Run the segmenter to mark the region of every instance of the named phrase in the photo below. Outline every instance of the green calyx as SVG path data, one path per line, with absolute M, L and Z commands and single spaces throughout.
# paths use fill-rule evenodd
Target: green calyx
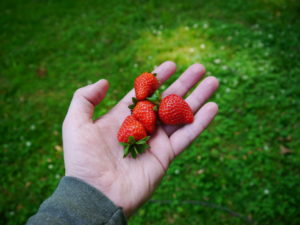
M 146 137 L 140 140 L 136 141 L 133 136 L 129 136 L 128 141 L 128 143 L 122 143 L 120 144 L 124 146 L 124 153 L 123 158 L 127 157 L 130 153 L 133 158 L 136 158 L 138 154 L 141 154 L 150 147 L 147 143 L 147 142 L 150 138 L 150 136 L 146 136 Z
M 138 101 L 135 97 L 132 97 L 132 104 L 127 107 L 132 111 L 136 105 Z
M 159 105 L 161 101 L 161 93 L 159 89 L 155 91 L 152 96 L 147 98 L 147 100 L 148 100 L 157 106 L 159 106 Z

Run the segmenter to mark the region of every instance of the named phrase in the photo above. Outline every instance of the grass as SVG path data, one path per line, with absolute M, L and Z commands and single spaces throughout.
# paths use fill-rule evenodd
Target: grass
M 144 71 L 151 71 L 153 67 L 166 60 L 172 60 L 178 64 L 178 70 L 172 81 L 192 63 L 199 62 L 205 65 L 208 75 L 215 75 L 220 81 L 220 87 L 213 100 L 219 104 L 220 112 L 209 128 L 172 164 L 160 186 L 151 199 L 129 220 L 130 224 L 299 224 L 300 182 L 300 115 L 300 86 L 300 58 L 299 49 L 300 29 L 299 2 L 295 0 L 262 0 L 244 1 L 240 0 L 182 1 L 147 1 L 143 0 L 119 1 L 29 1 L 7 0 L 0 3 L 1 48 L 0 53 L 0 86 L 1 138 L 0 169 L 1 173 L 0 224 L 23 224 L 29 216 L 35 213 L 42 201 L 52 193 L 64 173 L 61 134 L 61 125 L 74 89 L 105 77 L 110 83 L 110 90 L 107 97 L 97 110 L 96 115 L 103 114 L 110 108 L 131 88 L 134 77 Z

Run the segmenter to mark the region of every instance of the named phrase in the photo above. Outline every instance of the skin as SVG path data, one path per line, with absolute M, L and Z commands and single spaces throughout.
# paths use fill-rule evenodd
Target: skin
M 214 77 L 207 77 L 198 86 L 186 99 L 187 102 L 191 107 L 195 115 L 195 119 L 193 123 L 181 127 L 171 126 L 159 126 L 156 132 L 152 137 L 149 143 L 151 148 L 143 154 L 134 159 L 130 157 L 123 158 L 123 147 L 117 142 L 117 133 L 122 121 L 131 113 L 127 106 L 131 104 L 131 98 L 135 96 L 133 89 L 113 108 L 106 114 L 96 120 L 92 119 L 95 106 L 99 104 L 105 96 L 108 89 L 108 82 L 105 80 L 100 80 L 95 83 L 79 89 L 75 92 L 63 124 L 63 136 L 64 156 L 66 172 L 66 176 L 72 176 L 78 178 L 95 187 L 107 196 L 116 205 L 122 208 L 128 219 L 132 213 L 148 199 L 159 184 L 171 162 L 202 132 L 213 119 L 217 113 L 218 107 L 216 103 L 210 102 L 205 104 L 206 100 L 214 93 L 218 86 L 218 80 Z M 165 96 L 172 93 L 183 96 L 201 79 L 205 72 L 204 66 L 198 64 L 193 64 L 162 94 Z M 176 70 L 176 65 L 172 62 L 167 61 L 162 64 L 153 71 L 158 74 L 157 76 L 161 83 L 167 80 Z

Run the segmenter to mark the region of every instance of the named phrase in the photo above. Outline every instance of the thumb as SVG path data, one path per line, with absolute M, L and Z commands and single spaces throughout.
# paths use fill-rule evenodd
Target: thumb
M 95 106 L 99 104 L 103 99 L 105 96 L 107 92 L 108 88 L 109 85 L 107 80 L 102 79 L 97 82 L 93 84 L 77 89 L 74 94 L 67 114 L 64 123 L 68 121 L 71 123 L 77 123 L 75 124 L 82 123 L 91 122 Z

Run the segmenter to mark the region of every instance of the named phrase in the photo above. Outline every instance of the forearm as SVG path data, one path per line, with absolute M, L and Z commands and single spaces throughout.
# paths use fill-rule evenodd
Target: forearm
M 60 225 L 68 224 L 75 225 L 87 224 L 91 225 L 98 224 L 127 224 L 126 220 L 121 208 L 116 206 L 105 196 L 95 188 L 76 178 L 72 177 L 63 177 L 56 190 L 51 197 L 42 203 L 37 213 L 28 220 L 27 225 L 33 225 L 40 224 L 51 225 L 55 224 Z

